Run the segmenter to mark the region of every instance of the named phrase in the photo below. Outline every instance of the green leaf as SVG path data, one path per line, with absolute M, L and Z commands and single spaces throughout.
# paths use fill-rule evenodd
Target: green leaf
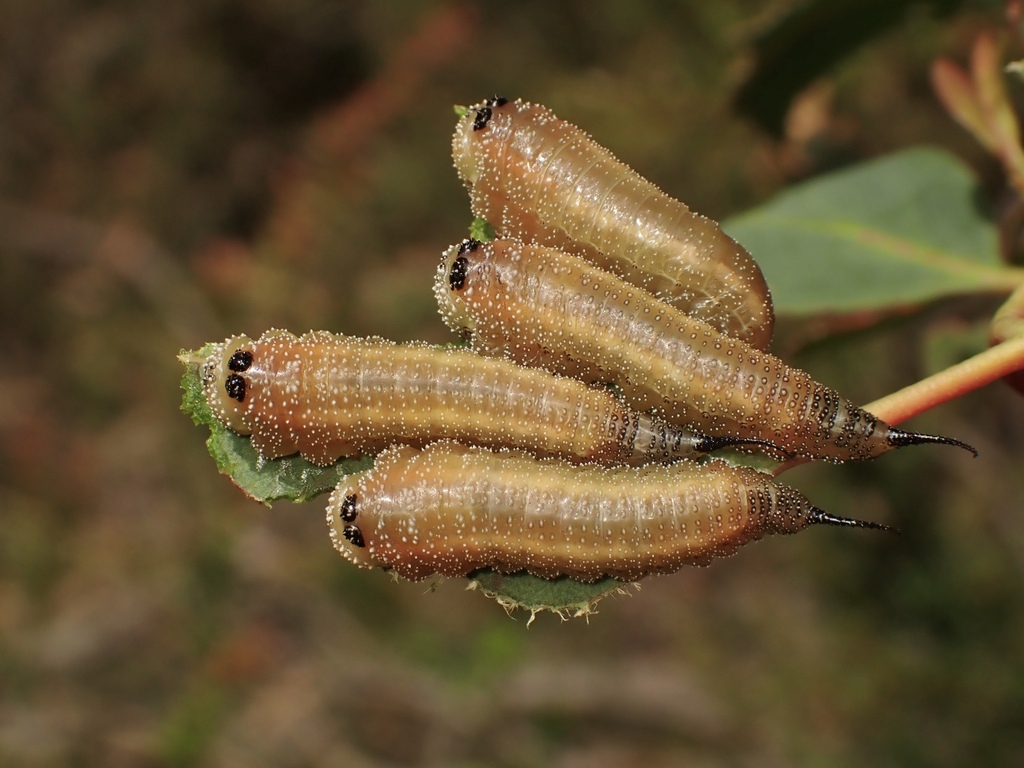
M 495 231 L 492 225 L 486 220 L 482 218 L 475 218 L 469 228 L 470 237 L 480 242 L 489 242 L 495 240 Z
M 622 590 L 629 583 L 606 577 L 593 583 L 583 583 L 567 578 L 545 579 L 524 573 L 502 574 L 489 570 L 483 570 L 472 574 L 473 585 L 509 609 L 524 609 L 534 614 L 544 611 L 557 613 L 565 618 L 585 616 L 591 612 L 598 601 L 608 595 Z
M 999 261 L 996 228 L 980 208 L 976 182 L 968 170 L 953 157 L 933 148 L 915 148 L 801 184 L 783 193 L 765 205 L 727 221 L 723 228 L 750 251 L 764 272 L 779 314 L 800 315 L 851 313 L 916 305 L 946 296 L 981 291 L 1007 291 L 1022 280 L 1020 271 L 1003 266 Z

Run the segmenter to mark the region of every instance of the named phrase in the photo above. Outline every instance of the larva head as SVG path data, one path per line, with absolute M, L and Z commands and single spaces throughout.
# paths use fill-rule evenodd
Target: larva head
M 453 139 L 453 158 L 456 169 L 463 182 L 468 186 L 475 184 L 484 173 L 484 155 L 479 144 L 495 133 L 501 121 L 496 121 L 495 117 L 508 109 L 507 100 L 499 96 L 495 96 L 481 103 L 468 108 L 467 113 L 458 120 Z
M 474 273 L 479 270 L 485 246 L 478 241 L 472 239 L 468 239 L 450 248 L 444 253 L 435 277 L 434 291 L 440 314 L 447 325 L 455 332 L 465 336 L 472 335 L 476 328 L 476 320 L 471 307 L 466 298 L 474 292 Z
M 365 498 L 363 477 L 370 473 L 372 469 L 346 477 L 332 493 L 327 508 L 327 522 L 334 547 L 347 559 L 355 565 L 366 568 L 373 568 L 377 565 L 368 551 L 359 520 L 362 502 Z
M 359 567 L 368 568 L 382 567 L 382 563 L 377 557 L 378 531 L 387 524 L 387 520 L 382 518 L 377 498 L 381 496 L 381 486 L 397 463 L 407 462 L 420 452 L 416 449 L 406 446 L 396 446 L 383 451 L 377 458 L 372 469 L 346 476 L 331 494 L 326 511 L 327 524 L 334 547 L 348 560 Z
M 241 335 L 230 338 L 215 347 L 201 368 L 202 383 L 207 402 L 214 416 L 227 427 L 241 434 L 249 434 L 251 430 L 246 425 L 244 415 L 248 409 L 246 399 L 248 384 L 246 373 L 253 364 L 254 354 L 254 344 L 248 336 Z

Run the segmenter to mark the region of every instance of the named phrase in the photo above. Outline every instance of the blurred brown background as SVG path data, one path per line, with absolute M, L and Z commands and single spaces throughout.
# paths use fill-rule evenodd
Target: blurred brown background
M 936 55 L 964 56 L 977 29 L 1001 23 L 996 2 L 666 2 L 321 2 L 317 0 L 214 0 L 203 2 L 0 0 L 0 322 L 5 332 L 0 387 L 0 764 L 34 766 L 446 766 L 907 765 L 1024 764 L 1024 545 L 1021 402 L 997 385 L 918 418 L 913 427 L 962 437 L 982 450 L 977 462 L 944 448 L 908 449 L 867 465 L 802 467 L 786 477 L 831 511 L 898 525 L 902 537 L 829 529 L 763 542 L 711 567 L 647 580 L 639 592 L 606 600 L 589 622 L 541 615 L 531 628 L 456 580 L 412 585 L 350 567 L 332 552 L 319 503 L 260 508 L 217 474 L 199 431 L 179 411 L 179 349 L 276 326 L 445 341 L 429 287 L 440 251 L 465 235 L 470 210 L 448 156 L 454 104 L 470 104 L 494 93 L 545 103 L 694 208 L 719 219 L 756 204 L 794 180 L 909 145 L 939 143 L 968 160 L 997 191 L 997 170 L 940 110 L 927 84 L 927 65 Z M 777 349 L 855 399 L 866 402 L 979 350 L 996 299 L 958 301 L 870 330 L 799 346 L 804 330 L 784 325 Z

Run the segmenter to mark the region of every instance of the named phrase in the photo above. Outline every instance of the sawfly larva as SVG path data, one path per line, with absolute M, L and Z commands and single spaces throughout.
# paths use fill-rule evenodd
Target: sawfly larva
M 704 565 L 766 535 L 794 533 L 816 523 L 886 529 L 882 525 L 832 516 L 811 505 L 800 492 L 775 483 L 768 474 L 716 460 L 701 464 L 684 460 L 668 465 L 608 468 L 595 465 L 573 465 L 558 459 L 541 460 L 520 452 L 497 452 L 444 441 L 420 451 L 404 445 L 382 452 L 371 469 L 346 477 L 333 492 L 326 513 L 335 547 L 350 561 L 364 568 L 388 568 L 413 581 L 437 574 L 460 577 L 484 567 L 507 573 L 523 571 L 545 578 L 564 576 L 589 583 L 605 576 L 634 581 L 648 574 L 673 572 L 686 565 Z
M 743 247 L 726 235 L 714 221 L 696 213 L 637 174 L 575 126 L 561 120 L 543 106 L 496 97 L 472 108 L 459 122 L 452 142 L 456 169 L 470 192 L 473 214 L 490 222 L 498 236 L 557 247 L 576 253 L 726 333 L 764 350 L 770 345 L 774 319 L 769 289 L 757 264 Z
M 448 250 L 438 270 L 434 291 L 447 324 L 458 332 L 470 333 L 474 351 L 592 381 L 609 381 L 620 387 L 628 404 L 638 411 L 655 414 L 708 435 L 742 437 L 769 444 L 785 455 L 836 461 L 871 458 L 897 447 L 919 443 L 945 443 L 976 451 L 955 439 L 902 431 L 862 410 L 808 374 L 688 316 L 638 288 L 578 258 L 555 249 L 501 240 L 483 244 L 470 240 Z
M 250 437 L 254 446 L 264 459 L 298 453 L 312 462 L 326 466 L 340 458 L 375 453 L 395 443 L 423 445 L 443 437 L 498 447 L 515 446 L 537 453 L 579 461 L 642 463 L 692 456 L 745 440 L 706 438 L 630 410 L 608 391 L 505 360 L 484 358 L 466 349 L 438 349 L 422 343 L 398 344 L 377 338 L 363 339 L 317 331 L 299 337 L 284 331 L 269 331 L 257 341 L 238 335 L 217 346 L 202 367 L 204 390 L 212 412 L 230 429 Z

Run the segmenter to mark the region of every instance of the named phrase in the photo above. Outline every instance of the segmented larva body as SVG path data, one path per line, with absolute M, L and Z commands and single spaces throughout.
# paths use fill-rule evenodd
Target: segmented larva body
M 684 460 L 668 465 L 608 468 L 595 465 L 573 465 L 561 460 L 540 460 L 520 452 L 495 452 L 445 441 L 420 451 L 403 445 L 383 452 L 370 470 L 346 477 L 332 494 L 326 513 L 335 547 L 350 561 L 365 568 L 388 568 L 413 581 L 435 574 L 462 576 L 484 567 L 507 573 L 523 571 L 548 579 L 564 575 L 588 583 L 606 575 L 631 581 L 652 573 L 671 573 L 686 565 L 707 565 L 712 559 L 730 555 L 744 544 L 770 534 L 795 533 L 816 522 L 884 529 L 877 524 L 833 517 L 812 506 L 799 492 L 776 483 L 765 473 L 715 460 L 700 464 Z
M 901 431 L 859 408 L 803 371 L 680 312 L 644 291 L 572 255 L 553 249 L 504 240 L 481 244 L 471 240 L 448 250 L 439 268 L 434 290 L 444 319 L 455 331 L 469 332 L 476 351 L 592 381 L 614 381 L 632 408 L 665 416 L 668 421 L 711 435 L 751 438 L 769 444 L 786 455 L 837 461 L 870 458 L 905 444 L 941 441 L 974 450 L 956 440 Z
M 203 366 L 204 390 L 213 414 L 233 431 L 248 435 L 262 457 L 271 458 L 297 453 L 321 466 L 343 458 L 378 452 L 395 443 L 423 445 L 443 437 L 496 447 L 516 446 L 535 453 L 578 461 L 642 463 L 696 455 L 737 441 L 709 439 L 632 411 L 607 391 L 537 369 L 526 368 L 505 359 L 487 359 L 465 349 L 439 349 L 423 344 L 397 344 L 377 338 L 363 339 L 317 331 L 299 337 L 284 331 L 270 331 L 256 341 L 238 335 L 217 346 Z
M 470 192 L 474 215 L 488 220 L 498 236 L 562 248 L 620 276 L 729 335 L 765 350 L 770 345 L 774 319 L 769 289 L 759 268 L 744 248 L 723 233 L 714 221 L 695 213 L 626 166 L 577 127 L 559 119 L 544 106 L 495 98 L 473 108 L 457 125 L 453 141 L 453 154 L 457 171 Z

